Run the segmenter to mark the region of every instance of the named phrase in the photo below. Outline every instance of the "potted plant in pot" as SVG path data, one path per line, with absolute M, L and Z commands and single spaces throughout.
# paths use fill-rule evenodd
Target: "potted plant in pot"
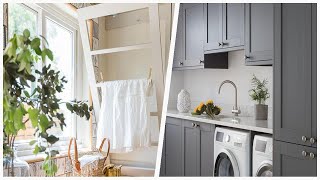
M 60 127 L 61 131 L 66 125 L 64 115 L 60 110 L 61 105 L 65 105 L 67 109 L 81 117 L 90 118 L 90 111 L 93 109 L 87 105 L 85 101 L 76 101 L 64 102 L 56 96 L 63 91 L 64 85 L 67 81 L 61 73 L 45 63 L 48 59 L 54 61 L 54 56 L 50 49 L 46 48 L 41 48 L 41 39 L 37 37 L 31 39 L 29 30 L 24 30 L 22 35 L 15 34 L 10 40 L 3 54 L 3 131 L 4 135 L 3 144 L 3 156 L 8 161 L 4 161 L 4 169 L 5 163 L 8 171 L 7 175 L 14 176 L 14 164 L 15 166 L 14 145 L 15 139 L 19 131 L 26 129 L 26 123 L 30 121 L 35 130 L 34 134 L 37 139 L 30 142 L 30 145 L 34 147 L 34 154 L 41 152 L 45 153 L 46 157 L 43 163 L 42 168 L 45 172 L 47 176 L 54 176 L 58 168 L 53 159 L 59 152 L 50 148 L 60 139 L 48 131 L 53 127 Z M 26 90 L 31 82 L 35 82 L 35 88 L 31 93 Z M 42 61 L 45 65 L 40 69 L 36 69 L 35 62 Z
M 253 77 L 251 81 L 252 87 L 252 88 L 253 89 L 249 90 L 250 96 L 252 100 L 257 102 L 258 103 L 254 105 L 254 115 L 255 119 L 260 120 L 267 120 L 268 118 L 268 105 L 265 104 L 265 102 L 270 96 L 270 95 L 266 86 L 268 83 L 269 82 L 265 79 L 262 81 L 258 79 L 254 74 Z

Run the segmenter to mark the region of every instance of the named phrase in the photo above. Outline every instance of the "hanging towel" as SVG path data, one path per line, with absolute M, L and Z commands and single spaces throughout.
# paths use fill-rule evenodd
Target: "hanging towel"
M 149 104 L 150 96 L 154 96 L 156 93 L 150 93 L 150 88 L 154 90 L 152 83 L 147 79 L 140 79 L 136 80 L 128 80 L 112 81 L 106 82 L 101 86 L 102 94 L 101 111 L 100 109 L 99 120 L 97 130 L 97 142 L 101 142 L 104 137 L 111 139 L 111 147 L 110 152 L 115 153 L 129 152 L 133 150 L 152 146 L 151 145 L 150 116 Z

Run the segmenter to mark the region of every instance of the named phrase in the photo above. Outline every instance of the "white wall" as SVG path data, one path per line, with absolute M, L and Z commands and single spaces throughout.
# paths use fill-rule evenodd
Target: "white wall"
M 252 75 L 255 74 L 261 80 L 266 78 L 268 81 L 268 88 L 270 93 L 270 97 L 272 97 L 272 85 L 273 83 L 272 66 L 245 66 L 244 55 L 244 50 L 228 52 L 229 69 L 203 69 L 180 71 L 174 71 L 173 70 L 168 108 L 171 109 L 176 109 L 177 95 L 182 88 L 186 89 L 191 94 L 192 107 L 191 111 L 195 107 L 202 101 L 204 102 L 209 99 L 213 99 L 215 103 L 222 107 L 222 114 L 231 114 L 231 110 L 234 103 L 234 87 L 230 84 L 224 84 L 221 90 L 221 94 L 218 94 L 218 89 L 222 81 L 227 80 L 227 79 L 232 81 L 236 84 L 238 91 L 238 104 L 240 107 L 242 116 L 253 116 L 253 105 L 256 103 L 251 100 L 248 92 L 251 88 L 251 83 Z M 272 118 L 272 98 L 270 98 L 265 102 L 269 107 L 269 118 Z

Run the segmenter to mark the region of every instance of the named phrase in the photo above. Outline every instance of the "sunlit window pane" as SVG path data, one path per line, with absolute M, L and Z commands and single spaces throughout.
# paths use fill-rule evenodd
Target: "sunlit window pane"
M 29 29 L 31 37 L 33 37 L 37 35 L 37 13 L 29 8 L 21 4 L 15 3 L 8 3 L 8 16 L 9 14 L 8 23 L 9 26 L 8 29 L 9 38 L 13 37 L 13 34 L 22 34 L 25 29 Z
M 72 31 L 67 29 L 55 22 L 50 19 L 46 18 L 45 20 L 46 26 L 46 34 L 45 36 L 49 44 L 49 47 L 53 53 L 54 57 L 54 61 L 50 63 L 54 69 L 60 71 L 62 75 L 66 76 L 68 83 L 65 84 L 63 92 L 58 95 L 58 98 L 62 99 L 62 101 L 69 101 L 74 99 L 73 86 L 73 35 Z M 70 112 L 66 109 L 64 105 L 61 105 L 62 112 L 64 113 L 66 120 L 67 128 L 71 126 L 73 117 Z M 68 135 L 66 136 L 72 135 L 70 131 L 64 131 L 64 135 Z M 54 134 L 62 133 L 58 128 Z

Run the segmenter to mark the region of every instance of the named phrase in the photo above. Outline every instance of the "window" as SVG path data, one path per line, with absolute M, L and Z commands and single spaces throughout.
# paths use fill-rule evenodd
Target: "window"
M 8 34 L 10 39 L 15 33 L 21 34 L 25 29 L 29 29 L 31 37 L 42 35 L 48 41 L 49 47 L 52 51 L 54 55 L 54 62 L 47 61 L 47 63 L 51 63 L 52 67 L 60 71 L 62 75 L 66 76 L 68 83 L 65 84 L 63 93 L 58 94 L 58 97 L 64 101 L 69 101 L 75 98 L 75 71 L 76 33 L 76 27 L 65 22 L 63 15 L 59 14 L 55 11 L 50 11 L 50 8 L 44 8 L 34 4 L 9 3 L 8 10 Z M 75 119 L 76 117 L 67 110 L 63 104 L 61 110 L 65 116 L 67 126 L 62 133 L 60 127 L 52 128 L 49 132 L 61 137 L 67 137 L 74 136 L 76 132 L 75 123 Z M 26 130 L 19 133 L 16 139 L 17 144 L 24 142 L 28 142 L 33 136 L 34 130 L 29 122 L 26 125 Z M 31 84 L 31 90 L 36 85 Z M 22 154 L 25 155 L 32 155 L 32 150 L 29 154 Z M 40 68 L 44 64 L 39 64 Z M 60 138 L 64 140 L 69 138 Z

